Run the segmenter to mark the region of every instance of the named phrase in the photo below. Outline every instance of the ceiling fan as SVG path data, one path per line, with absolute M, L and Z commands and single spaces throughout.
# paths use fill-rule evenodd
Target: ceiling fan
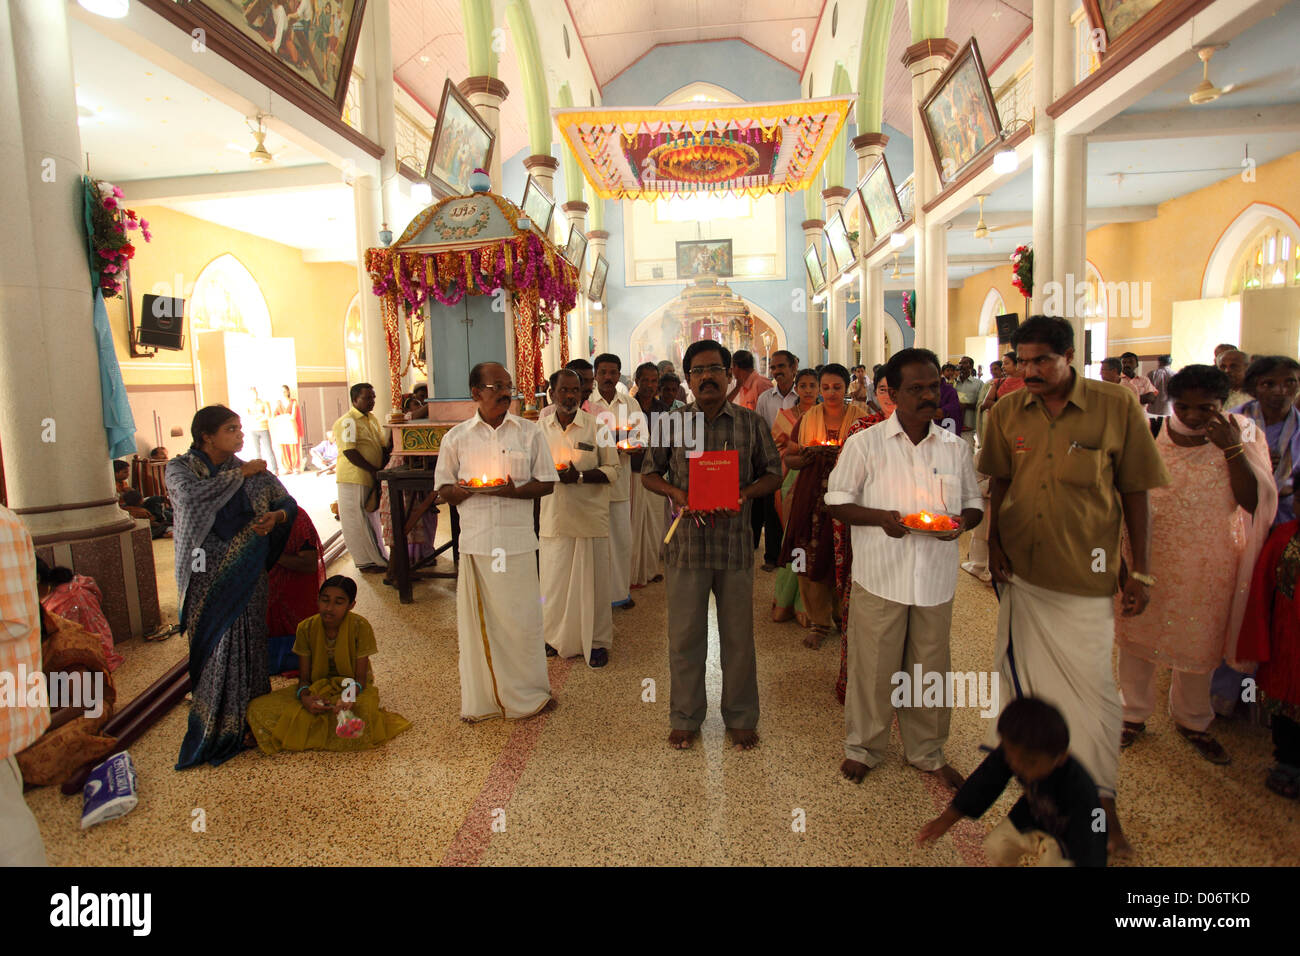
M 979 202 L 979 218 L 973 232 L 974 239 L 987 239 L 992 245 L 991 233 L 1007 229 L 1023 228 L 1021 225 L 1015 224 L 996 225 L 992 227 L 987 226 L 984 220 L 984 202 L 989 194 L 981 194 L 976 197 Z
M 1201 83 L 1196 86 L 1188 96 L 1188 103 L 1192 105 L 1203 105 L 1214 102 L 1221 97 L 1233 93 L 1239 93 L 1249 89 L 1270 85 L 1289 76 L 1294 76 L 1296 71 L 1292 69 L 1277 71 L 1246 83 L 1232 84 L 1219 88 L 1211 82 L 1208 74 L 1210 61 L 1216 51 L 1228 47 L 1227 43 L 1196 46 L 1192 49 L 1203 62 L 1203 77 Z
M 249 130 L 252 134 L 255 142 L 254 148 L 245 154 L 255 163 L 261 165 L 269 164 L 275 162 L 276 156 L 269 151 L 265 144 L 265 138 L 267 134 L 265 123 L 266 115 L 259 112 L 256 118 L 256 127 L 252 121 L 247 121 Z M 245 146 L 235 143 L 228 143 L 227 148 L 236 152 L 245 153 Z

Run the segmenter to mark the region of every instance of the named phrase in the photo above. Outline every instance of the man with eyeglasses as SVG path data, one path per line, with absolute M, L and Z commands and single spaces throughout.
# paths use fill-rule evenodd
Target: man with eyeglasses
M 653 447 L 641 477 L 644 488 L 669 498 L 672 510 L 683 512 L 665 549 L 671 701 L 669 746 L 689 750 L 707 713 L 706 668 L 710 595 L 714 598 L 723 672 L 721 712 L 733 746 L 746 751 L 756 746 L 759 705 L 753 627 L 754 553 L 750 520 L 751 501 L 774 493 L 781 483 L 781 463 L 767 425 L 758 414 L 726 401 L 731 353 L 717 342 L 702 339 L 689 346 L 683 360 L 696 400 L 679 411 L 684 416 L 696 416 L 694 434 L 702 437 L 702 451 L 738 451 L 739 495 L 735 509 L 696 515 L 687 510 L 690 452 L 683 429 L 676 429 L 668 444 Z
M 471 722 L 494 718 L 523 719 L 553 707 L 546 662 L 541 597 L 536 552 L 539 546 L 533 525 L 533 501 L 551 493 L 558 477 L 548 444 L 538 425 L 508 412 L 515 391 L 508 371 L 496 362 L 475 364 L 468 377 L 471 394 L 478 407 L 473 417 L 452 427 L 441 441 L 435 474 L 440 499 L 458 508 L 461 523 L 457 607 L 462 719 Z M 505 485 L 469 488 L 460 483 L 504 478 Z
M 1109 853 L 1123 855 L 1131 851 L 1120 826 L 1115 806 L 1122 710 L 1112 667 L 1116 589 L 1122 588 L 1122 614 L 1128 618 L 1143 613 L 1156 580 L 1150 573 L 1149 490 L 1171 482 L 1141 408 L 1123 385 L 1086 379 L 1070 366 L 1074 356 L 1074 329 L 1065 319 L 1033 316 L 1013 333 L 1012 342 L 1025 388 L 997 402 L 990 414 L 979 468 L 992 477 L 989 519 L 989 568 L 1000 589 L 997 657 L 1002 687 L 1050 701 L 1062 711 L 1070 731 L 1070 748 L 1096 782 L 1105 812 Z M 1126 527 L 1132 557 L 1121 582 L 1121 530 Z

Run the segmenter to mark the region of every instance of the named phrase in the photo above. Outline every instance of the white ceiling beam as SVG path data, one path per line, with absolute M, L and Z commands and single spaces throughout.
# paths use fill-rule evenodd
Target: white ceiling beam
M 1300 130 L 1300 102 L 1273 106 L 1235 107 L 1216 109 L 1198 109 L 1190 107 L 1143 113 L 1120 114 L 1103 124 L 1088 135 L 1088 142 L 1122 142 L 1209 137 L 1246 134 L 1260 134 Z
M 227 198 L 236 195 L 254 195 L 260 193 L 281 193 L 333 185 L 344 186 L 341 173 L 337 168 L 324 163 L 301 166 L 276 168 L 253 171 L 121 181 L 121 185 L 129 192 L 132 202 L 157 204 L 202 199 Z
M 1152 204 L 1091 208 L 1087 212 L 1087 226 L 1091 228 L 1113 223 L 1149 221 L 1157 217 L 1157 205 Z M 1032 211 L 987 211 L 983 214 L 986 227 L 1011 228 L 1032 227 Z M 977 210 L 962 214 L 950 221 L 953 229 L 974 229 L 980 217 Z

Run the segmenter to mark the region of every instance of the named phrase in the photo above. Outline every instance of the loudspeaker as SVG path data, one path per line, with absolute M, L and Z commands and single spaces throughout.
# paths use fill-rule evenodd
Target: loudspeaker
M 171 350 L 182 350 L 184 340 L 183 327 L 184 299 L 145 294 L 142 298 L 142 306 L 137 334 L 138 345 Z
M 1085 329 L 1085 348 L 1084 365 L 1089 366 L 1093 363 L 1092 352 L 1092 329 Z
M 999 345 L 1009 345 L 1012 334 L 1019 324 L 1019 318 L 1018 313 L 1000 314 L 995 318 Z

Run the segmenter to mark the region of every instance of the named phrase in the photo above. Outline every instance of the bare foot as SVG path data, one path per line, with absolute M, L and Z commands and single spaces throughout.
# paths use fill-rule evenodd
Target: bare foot
M 736 729 L 728 728 L 727 733 L 729 734 L 732 746 L 736 749 L 741 750 L 750 750 L 754 748 L 758 745 L 759 739 L 755 730 L 751 729 Z
M 847 779 L 854 783 L 861 783 L 865 778 L 870 768 L 866 765 L 860 762 L 846 758 L 842 763 L 840 767 L 841 774 Z
M 955 791 L 959 790 L 966 782 L 964 777 L 950 765 L 946 764 L 936 770 L 929 772 L 934 776 L 940 780 L 946 786 Z
M 803 612 L 796 611 L 795 617 L 798 623 L 801 627 L 807 628 L 811 627 L 811 620 L 807 614 Z
M 691 748 L 699 731 L 677 730 L 673 730 L 670 734 L 668 740 L 670 747 L 680 750 L 687 750 Z
M 813 650 L 818 650 L 826 636 L 826 632 L 823 629 L 815 627 L 811 629 L 809 634 L 805 636 L 802 643 L 806 647 Z
M 1118 817 L 1114 798 L 1102 797 L 1101 803 L 1105 813 L 1108 838 L 1107 843 L 1108 856 L 1112 859 L 1128 859 L 1133 856 L 1134 850 L 1124 834 Z
M 792 609 L 788 607 L 778 607 L 773 604 L 771 616 L 773 622 L 781 623 L 787 622 L 794 619 L 794 613 Z

